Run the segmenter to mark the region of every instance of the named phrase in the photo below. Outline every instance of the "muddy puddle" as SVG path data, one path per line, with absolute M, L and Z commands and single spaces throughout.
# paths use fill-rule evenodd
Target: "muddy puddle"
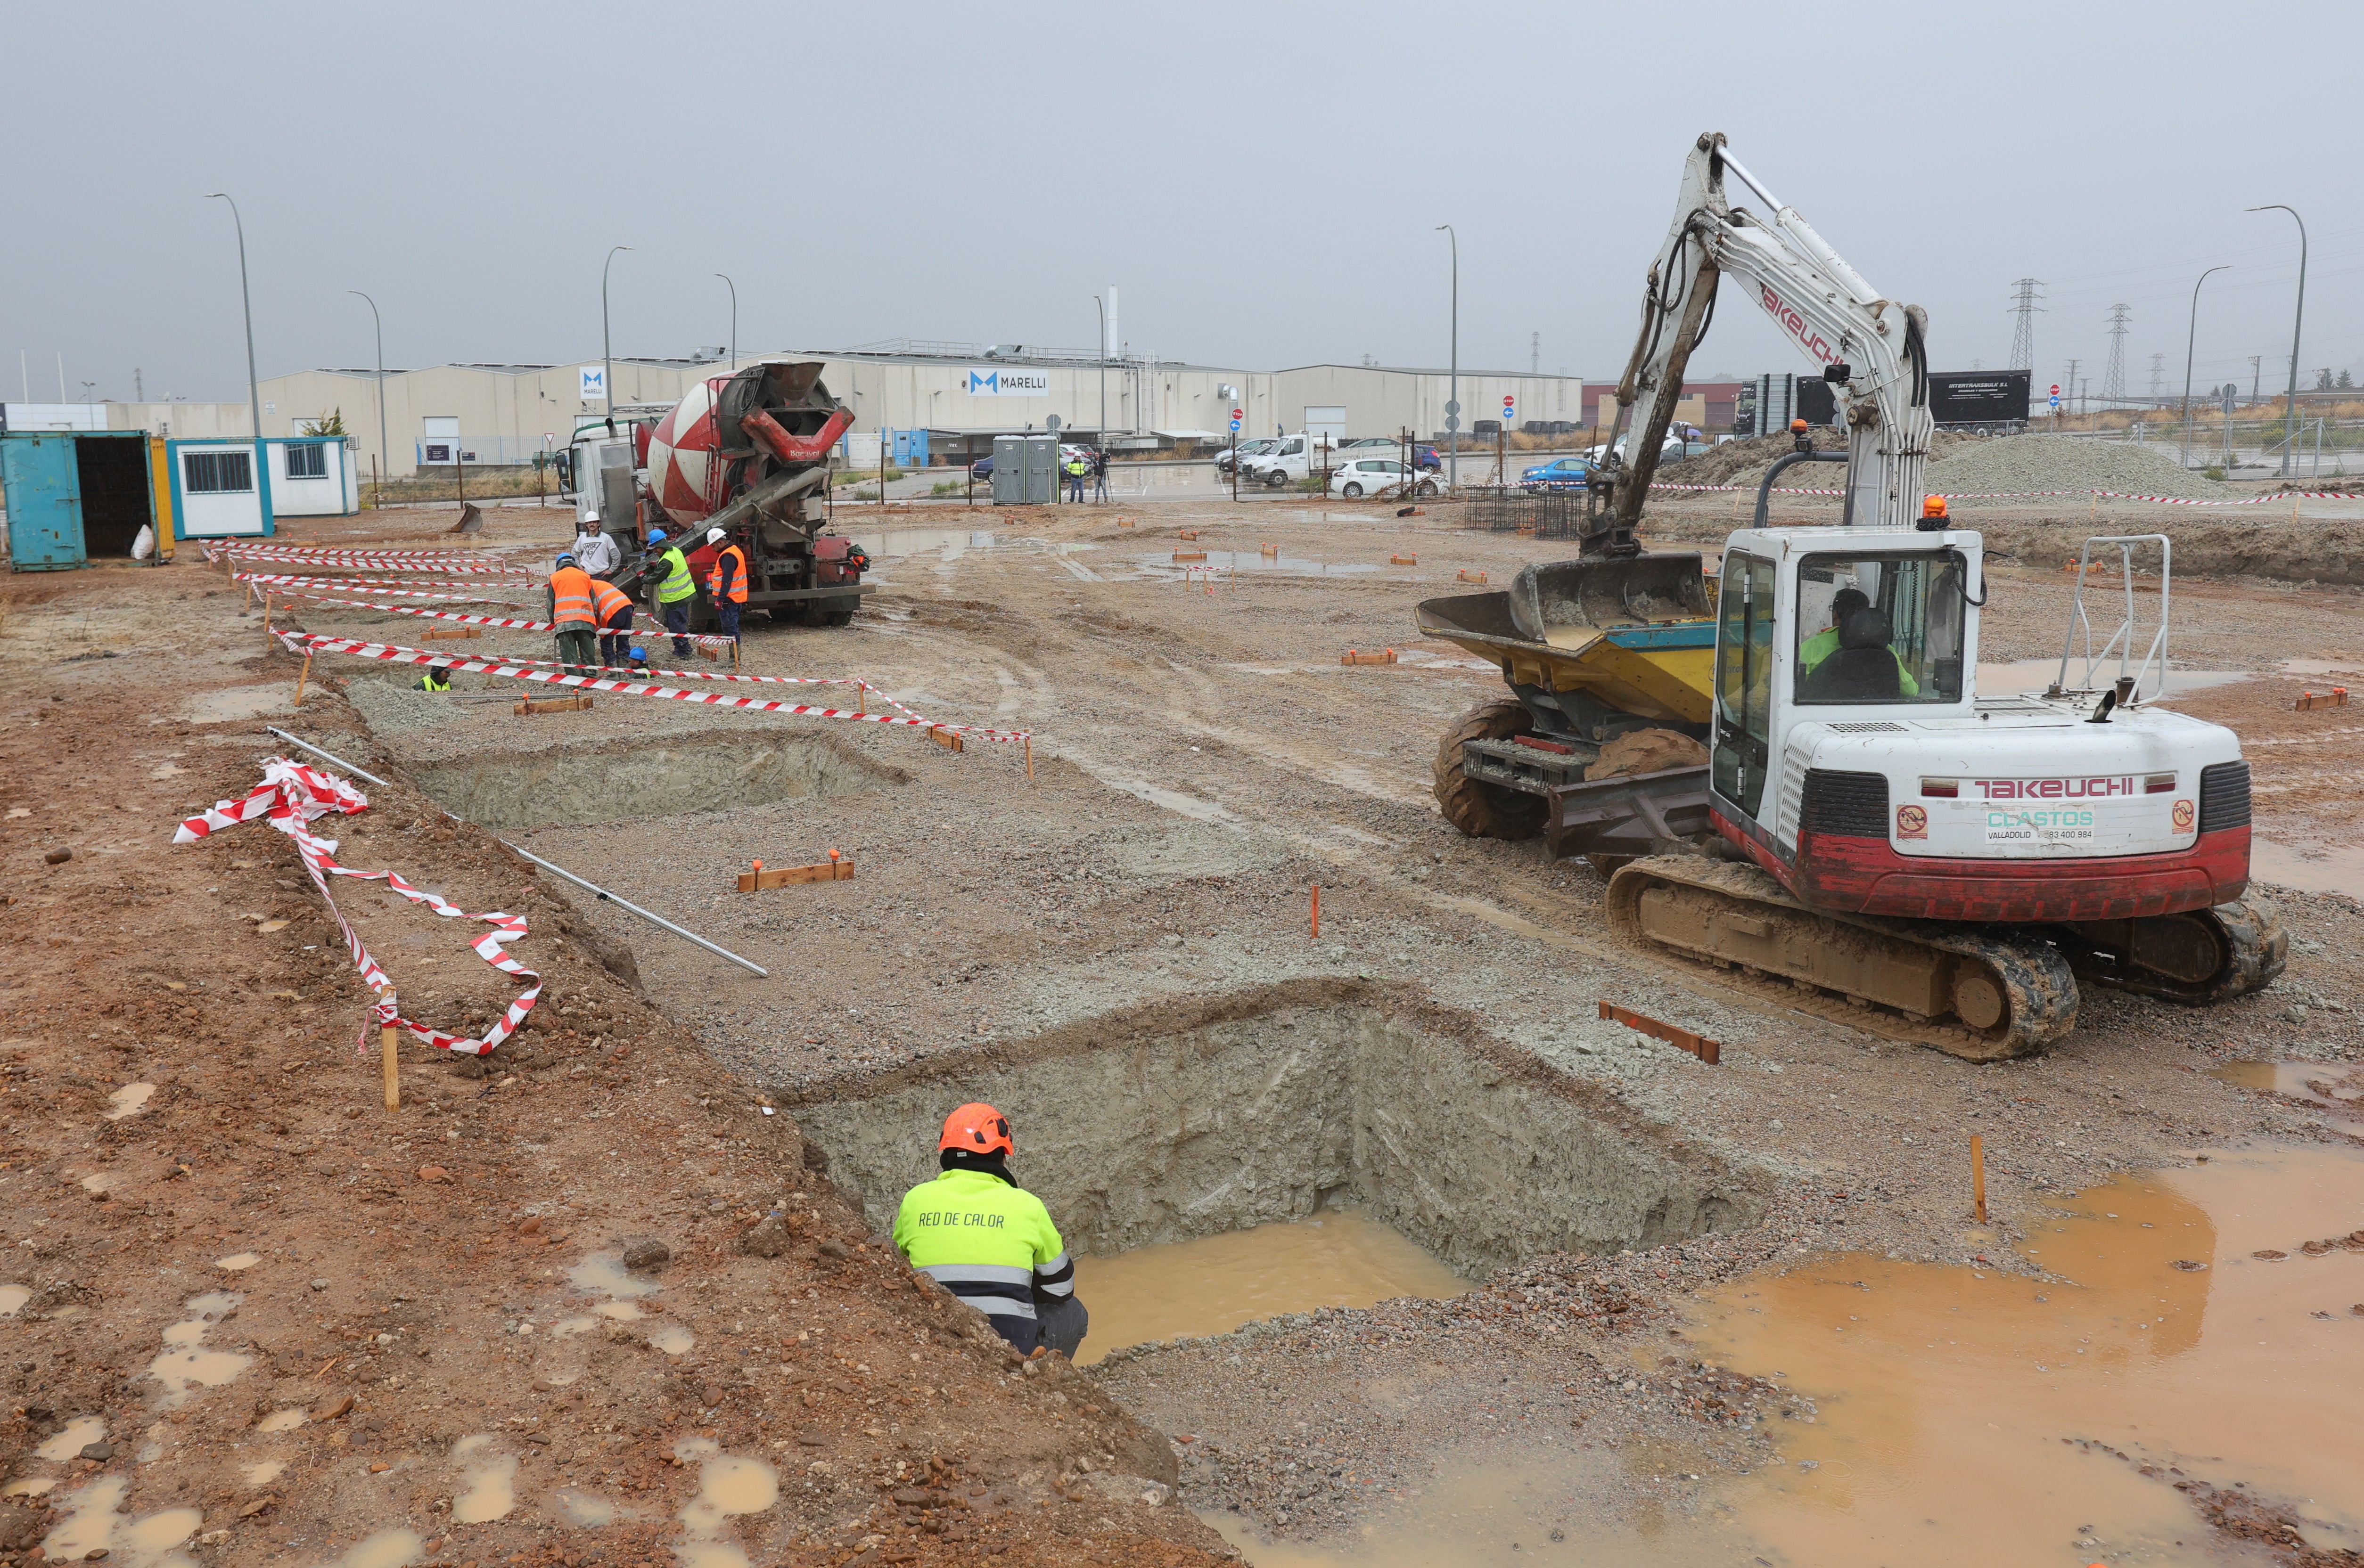
M 2310 843 L 2305 851 L 2264 838 L 2252 838 L 2250 873 L 2257 881 L 2310 893 L 2351 893 L 2364 883 L 2364 849 L 2347 845 Z
M 918 555 L 939 552 L 945 562 L 955 561 L 971 550 L 993 550 L 1002 542 L 994 531 L 960 528 L 907 528 L 853 532 L 848 536 L 863 550 L 878 561 L 900 560 Z
M 1309 1547 L 1254 1540 L 1231 1517 L 1212 1518 L 1261 1568 L 1411 1568 L 1411 1564 L 1695 1562 L 1835 1568 L 2102 1562 L 2158 1568 L 2266 1560 L 2213 1533 L 2176 1482 L 2217 1488 L 2285 1510 L 2317 1551 L 2364 1551 L 2364 1252 L 2331 1241 L 2364 1227 L 2364 1156 L 2314 1148 L 2217 1154 L 2195 1168 L 2125 1176 L 2035 1211 L 2023 1251 L 2048 1279 L 1841 1254 L 1734 1282 L 1696 1305 L 1682 1362 L 1635 1365 L 1634 1375 L 1656 1383 L 1698 1363 L 1772 1382 L 1802 1399 L 1812 1419 L 1765 1418 L 1776 1458 L 1744 1474 L 1711 1460 L 1709 1436 L 1689 1451 L 1618 1442 L 1601 1421 L 1556 1449 L 1472 1451 L 1449 1458 L 1423 1496 L 1375 1515 L 1354 1540 Z
M 2211 1076 L 2237 1086 L 2273 1093 L 2326 1108 L 2354 1112 L 2364 1111 L 2364 1069 L 2352 1064 L 2305 1061 L 2239 1061 L 2209 1069 Z
M 2060 661 L 2057 658 L 1978 664 L 1976 671 L 1976 691 L 1986 695 L 2044 692 L 2060 673 Z M 2174 665 L 2168 675 L 2169 698 L 2203 689 L 2258 678 L 2251 672 L 2189 669 Z M 2120 667 L 2114 659 L 2092 672 L 2093 689 L 2103 689 L 2113 682 Z M 2081 656 L 2069 659 L 2068 677 L 2072 684 L 2087 680 L 2087 663 Z M 2147 691 L 2140 695 L 2147 700 L 2158 695 Z M 2127 664 L 2127 673 L 2135 673 L 2134 664 Z
M 1286 575 L 1355 575 L 1374 573 L 1379 569 L 1376 563 L 1327 562 L 1282 554 L 1267 556 L 1259 552 L 1209 549 L 1204 562 L 1175 562 L 1169 551 L 1135 558 L 1139 576 L 1167 577 L 1243 574 Z M 1195 548 L 1187 543 L 1175 547 L 1186 550 Z
M 1362 1307 L 1399 1296 L 1449 1297 L 1466 1293 L 1470 1284 L 1394 1229 L 1364 1212 L 1330 1210 L 1314 1218 L 1076 1260 L 1076 1292 L 1090 1314 L 1089 1333 L 1076 1362 L 1088 1365 L 1119 1348 L 1152 1341 L 1226 1333 L 1251 1321 L 1331 1306 Z

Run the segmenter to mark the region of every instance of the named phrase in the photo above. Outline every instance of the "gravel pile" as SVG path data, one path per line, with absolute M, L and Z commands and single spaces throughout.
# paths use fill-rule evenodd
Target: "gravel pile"
M 2037 491 L 2101 491 L 2208 499 L 2237 498 L 2249 493 L 2245 489 L 2211 481 L 2180 469 L 2173 459 L 2132 443 L 2042 436 L 2022 436 L 1979 441 L 1940 455 L 1928 468 L 1926 476 L 1931 491 L 1957 494 Z
M 1793 439 L 1787 432 L 1774 435 L 1724 442 L 1693 457 L 1660 466 L 1656 483 L 1669 485 L 1757 484 L 1774 462 L 1794 450 Z M 1933 458 L 1941 460 L 1965 450 L 2001 443 L 1992 439 L 1973 434 L 1937 430 L 1932 437 Z M 1843 431 L 1824 427 L 1812 431 L 1817 450 L 1845 450 L 1847 442 Z M 1784 484 L 1807 483 L 1794 469 L 1784 476 Z

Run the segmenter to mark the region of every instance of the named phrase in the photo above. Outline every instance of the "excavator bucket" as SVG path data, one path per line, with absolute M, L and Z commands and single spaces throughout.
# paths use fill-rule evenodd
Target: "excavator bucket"
M 1609 559 L 1583 559 L 1530 564 L 1519 573 L 1509 589 L 1509 614 L 1519 633 L 1533 640 L 1561 646 L 1591 640 L 1606 630 L 1706 617 L 1711 612 L 1700 555 L 1694 552 Z

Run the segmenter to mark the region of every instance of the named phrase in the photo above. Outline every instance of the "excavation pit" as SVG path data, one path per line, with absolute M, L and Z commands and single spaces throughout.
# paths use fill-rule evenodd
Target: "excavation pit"
M 1351 1210 L 1391 1229 L 1468 1280 L 1544 1251 L 1601 1253 L 1753 1226 L 1765 1209 L 1760 1186 L 1599 1089 L 1479 1033 L 1468 1019 L 1388 986 L 1302 982 L 1196 1007 L 1196 1018 L 1170 1006 L 931 1062 L 854 1090 L 805 1090 L 793 1111 L 832 1179 L 886 1231 L 907 1188 L 936 1174 L 935 1136 L 946 1114 L 965 1101 L 990 1101 L 1012 1120 L 1014 1175 L 1046 1203 L 1072 1252 L 1098 1257 Z
M 759 738 L 662 739 L 587 750 L 552 750 L 482 755 L 452 762 L 415 763 L 409 772 L 419 787 L 452 814 L 496 831 L 587 825 L 628 817 L 663 817 L 707 810 L 740 809 L 786 799 L 847 795 L 909 783 L 911 774 L 867 759 L 830 735 L 782 734 Z

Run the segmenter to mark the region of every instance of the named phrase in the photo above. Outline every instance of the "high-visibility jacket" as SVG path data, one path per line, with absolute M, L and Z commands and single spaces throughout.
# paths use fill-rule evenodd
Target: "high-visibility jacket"
M 910 1190 L 902 1201 L 893 1232 L 894 1240 L 914 1268 L 930 1274 L 947 1290 L 988 1317 L 998 1333 L 1018 1349 L 1031 1352 L 1037 1343 L 1036 1302 L 1072 1296 L 1074 1270 L 1059 1234 L 1041 1199 L 989 1172 L 954 1169 Z
M 447 672 L 437 667 L 428 667 L 415 688 L 429 692 L 447 692 L 452 689 Z
M 710 573 L 708 587 L 710 596 L 717 601 L 745 602 L 748 596 L 748 563 L 745 554 L 733 541 L 721 548 L 715 558 Z
M 595 577 L 590 582 L 595 605 L 597 622 L 602 627 L 630 628 L 635 606 L 633 601 L 610 583 Z
M 1834 626 L 1810 636 L 1799 646 L 1800 677 L 1810 673 L 1839 649 L 1839 633 Z M 1920 694 L 1919 683 L 1906 667 L 1901 656 L 1891 646 L 1890 650 L 1899 673 L 1901 696 L 1915 699 Z
M 597 625 L 591 577 L 578 567 L 569 566 L 554 570 L 549 580 L 552 601 L 552 620 L 562 628 L 571 623 Z
M 696 592 L 696 582 L 685 557 L 679 547 L 668 545 L 660 554 L 660 561 L 667 572 L 658 584 L 656 596 L 660 604 L 670 604 L 692 597 Z

